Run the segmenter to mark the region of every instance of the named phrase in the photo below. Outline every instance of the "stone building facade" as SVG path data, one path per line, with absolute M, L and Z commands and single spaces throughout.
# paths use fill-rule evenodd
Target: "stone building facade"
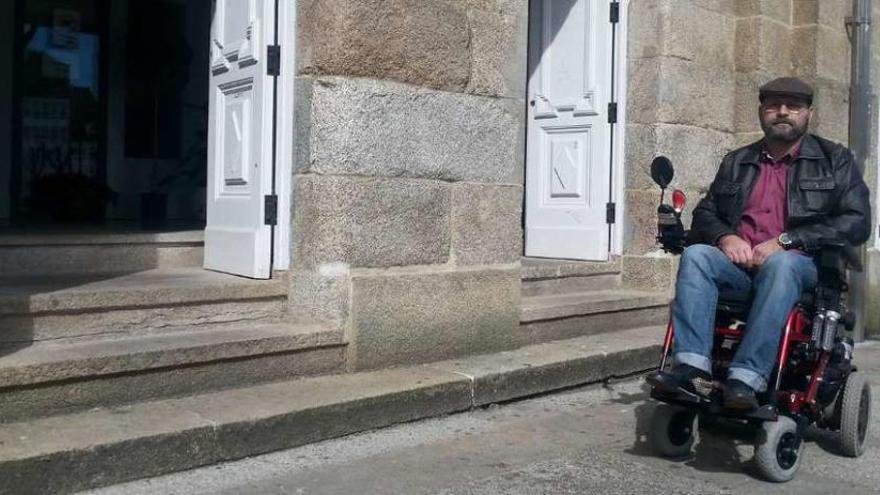
M 334 321 L 348 332 L 348 369 L 367 369 L 514 348 L 535 338 L 519 324 L 523 241 L 523 208 L 526 135 L 529 4 L 524 0 L 467 0 L 424 2 L 417 0 L 332 1 L 299 1 L 297 29 L 296 140 L 290 309 L 295 318 Z M 632 0 L 621 4 L 620 40 L 627 50 L 618 57 L 625 65 L 625 125 L 618 125 L 624 149 L 625 181 L 618 211 L 623 211 L 623 242 L 610 258 L 621 265 L 625 287 L 666 290 L 674 276 L 675 259 L 655 256 L 653 214 L 658 196 L 647 172 L 652 157 L 668 155 L 677 169 L 673 186 L 683 189 L 694 204 L 710 183 L 722 155 L 761 136 L 757 118 L 757 86 L 774 77 L 793 74 L 811 81 L 816 89 L 814 132 L 845 143 L 847 139 L 849 64 L 850 50 L 844 23 L 852 8 L 847 0 Z M 876 184 L 873 162 L 867 174 L 872 189 Z
M 25 492 L 42 493 L 90 487 L 238 458 L 427 416 L 446 414 L 645 370 L 655 363 L 678 261 L 654 246 L 657 191 L 648 174 L 651 159 L 665 154 L 677 168 L 672 186 L 687 192 L 691 208 L 705 191 L 724 153 L 759 138 L 757 87 L 775 76 L 794 74 L 812 82 L 816 90 L 814 132 L 844 143 L 848 138 L 850 49 L 845 28 L 849 0 L 164 0 L 150 5 L 171 10 L 199 52 L 187 70 L 206 75 L 195 88 L 206 123 L 207 185 L 178 194 L 203 205 L 201 223 L 184 231 L 115 231 L 65 224 L 60 231 L 14 222 L 22 203 L 0 195 L 0 226 L 25 227 L 0 234 L 0 435 L 0 470 Z M 123 29 L 148 0 L 25 0 L 7 3 L 0 44 L 0 96 L 14 102 L 0 110 L 0 189 L 15 181 L 18 113 L 12 107 L 44 107 L 16 72 L 56 83 L 73 80 L 62 70 L 72 50 L 111 41 L 109 77 L 105 148 L 121 152 L 126 90 L 144 82 L 124 79 L 125 42 L 142 38 Z M 880 245 L 875 235 L 869 242 L 868 335 L 880 333 Z M 144 172 L 138 160 L 113 160 L 110 152 L 104 172 Z M 39 21 L 35 45 L 23 45 L 10 34 L 33 28 L 28 11 Z M 866 163 L 866 182 L 877 191 L 876 150 Z M 873 36 L 873 67 L 880 68 L 880 36 Z M 171 43 L 158 50 L 163 57 L 184 47 Z M 132 179 L 129 200 L 138 197 L 138 181 Z M 56 104 L 73 99 L 50 93 Z M 880 70 L 873 71 L 874 87 L 880 87 Z

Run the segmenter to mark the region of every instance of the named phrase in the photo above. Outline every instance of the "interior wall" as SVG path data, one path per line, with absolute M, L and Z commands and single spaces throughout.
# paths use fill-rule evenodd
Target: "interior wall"
M 117 0 L 112 2 L 111 17 L 111 37 L 109 74 L 108 139 L 108 183 L 119 195 L 116 205 L 111 208 L 108 217 L 114 220 L 137 220 L 140 214 L 140 193 L 156 192 L 156 182 L 172 175 L 180 165 L 179 160 L 161 159 L 157 161 L 157 170 L 153 172 L 154 160 L 147 158 L 135 158 L 125 155 L 125 101 L 126 22 L 130 0 Z M 181 129 L 181 153 L 185 154 L 191 148 L 198 145 L 199 129 L 203 130 L 206 139 L 207 119 L 209 51 L 207 47 L 209 40 L 211 5 L 209 0 L 196 1 L 172 0 L 185 5 L 187 28 L 186 32 L 187 42 L 192 53 L 188 81 L 182 92 Z M 173 220 L 205 220 L 205 188 L 199 188 L 195 191 L 178 187 L 172 182 L 166 186 L 161 186 L 161 192 L 168 193 L 167 218 Z
M 10 218 L 11 199 L 10 190 L 10 178 L 12 159 L 12 127 L 13 75 L 13 46 L 14 18 L 13 1 L 0 2 L 0 103 L 0 145 L 0 225 L 8 223 Z

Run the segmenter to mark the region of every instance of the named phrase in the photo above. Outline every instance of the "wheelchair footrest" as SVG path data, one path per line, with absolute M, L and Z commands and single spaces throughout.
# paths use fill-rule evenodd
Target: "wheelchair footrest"
M 654 399 L 666 403 L 680 406 L 716 416 L 740 419 L 763 421 L 777 421 L 779 414 L 777 408 L 769 403 L 751 411 L 739 411 L 727 409 L 723 407 L 718 394 L 709 397 L 705 397 L 682 390 L 674 394 L 666 393 L 652 388 L 650 396 Z

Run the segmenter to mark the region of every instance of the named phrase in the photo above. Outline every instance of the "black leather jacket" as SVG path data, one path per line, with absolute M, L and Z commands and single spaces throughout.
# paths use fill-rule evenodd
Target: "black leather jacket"
M 798 156 L 792 165 L 787 178 L 787 216 L 784 229 L 801 242 L 804 250 L 813 251 L 820 247 L 823 238 L 836 238 L 845 240 L 855 246 L 864 243 L 870 236 L 871 223 L 869 191 L 855 164 L 852 153 L 845 147 L 814 135 L 806 135 L 802 141 Z M 688 243 L 716 244 L 719 238 L 727 234 L 735 234 L 742 214 L 759 172 L 759 163 L 762 141 L 732 151 L 725 156 L 707 194 L 695 208 Z

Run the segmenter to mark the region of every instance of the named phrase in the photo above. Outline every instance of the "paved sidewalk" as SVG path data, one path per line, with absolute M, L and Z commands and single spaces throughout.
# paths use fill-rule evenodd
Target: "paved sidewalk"
M 752 449 L 748 430 L 728 425 L 703 432 L 694 457 L 676 462 L 654 456 L 644 436 L 653 404 L 648 398 L 642 381 L 638 379 L 582 388 L 359 434 L 248 459 L 94 491 L 92 495 L 198 494 L 445 494 L 450 495 L 483 494 L 775 494 L 880 493 L 880 372 L 880 342 L 858 346 L 856 360 L 875 386 L 872 434 L 866 455 L 856 460 L 834 455 L 832 438 L 813 433 L 806 449 L 804 462 L 797 478 L 786 484 L 771 484 L 758 479 L 751 464 Z

